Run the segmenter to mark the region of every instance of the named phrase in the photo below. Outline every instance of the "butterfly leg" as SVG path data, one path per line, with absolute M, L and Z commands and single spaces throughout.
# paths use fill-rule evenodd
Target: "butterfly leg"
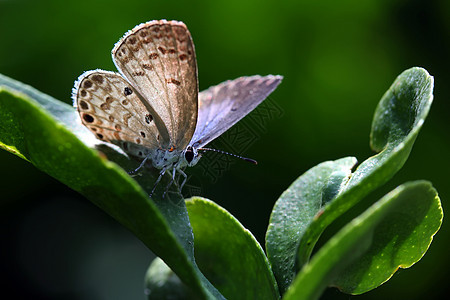
M 146 162 L 149 158 L 151 153 L 149 153 L 144 159 L 141 163 L 135 170 L 128 172 L 129 175 L 133 175 L 135 174 L 144 166 Z
M 171 176 L 171 180 L 167 186 L 163 195 L 163 199 L 164 198 L 170 187 L 173 183 L 175 179 L 176 170 L 175 166 L 173 169 L 173 173 L 172 174 L 169 170 L 168 172 Z
M 175 184 L 178 188 L 181 195 L 181 191 L 183 187 L 187 180 L 187 175 L 185 174 L 183 169 L 176 169 L 180 175 L 177 180 L 173 179 L 175 180 Z M 181 185 L 178 184 L 178 179 L 179 181 L 180 176 L 183 176 L 184 177 L 183 181 Z M 175 179 L 175 176 L 174 177 Z
M 149 196 L 152 197 L 153 194 L 156 188 L 156 187 L 161 180 L 167 169 L 165 168 L 163 168 L 160 172 L 160 174 L 154 185 L 154 186 Z
M 178 170 L 180 174 L 184 177 L 182 184 L 180 186 L 180 192 L 181 194 L 182 189 L 185 184 L 187 180 L 187 176 L 185 172 L 182 170 L 180 169 Z

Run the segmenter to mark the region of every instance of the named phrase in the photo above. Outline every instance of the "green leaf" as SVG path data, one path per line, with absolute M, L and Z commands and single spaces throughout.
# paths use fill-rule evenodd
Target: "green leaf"
M 424 69 L 415 67 L 407 70 L 397 77 L 392 85 L 382 98 L 377 107 L 372 125 L 371 138 L 371 145 L 375 151 L 381 151 L 376 155 L 364 161 L 359 166 L 351 176 L 346 185 L 342 186 L 335 199 L 326 206 L 320 216 L 314 219 L 301 239 L 299 247 L 299 258 L 298 263 L 299 269 L 308 261 L 313 248 L 322 233 L 328 225 L 360 201 L 365 196 L 375 189 L 388 181 L 403 165 L 407 159 L 414 143 L 428 113 L 433 99 L 433 78 Z
M 271 216 L 266 236 L 266 250 L 279 286 L 283 292 L 288 288 L 297 273 L 295 268 L 298 245 L 302 236 L 314 217 L 323 207 L 326 202 L 333 197 L 351 173 L 351 169 L 356 162 L 355 158 L 349 157 L 338 160 L 325 162 L 311 169 L 301 176 L 283 193 L 274 206 Z
M 311 252 L 320 236 L 328 225 L 360 201 L 369 193 L 389 180 L 403 165 L 408 157 L 414 142 L 431 106 L 432 101 L 433 79 L 423 68 L 413 68 L 403 72 L 396 80 L 382 98 L 376 110 L 372 126 L 371 139 L 371 144 L 374 149 L 381 152 L 360 164 L 353 174 L 348 173 L 354 162 L 345 166 L 343 170 L 325 168 L 318 176 L 314 174 L 322 165 L 316 167 L 307 172 L 296 181 L 280 198 L 275 204 L 266 239 L 268 255 L 282 293 L 288 288 L 296 272 L 300 270 L 304 264 L 308 262 Z
M 213 202 L 203 198 L 195 197 L 186 202 L 195 238 L 195 254 L 199 267 L 219 291 L 228 299 L 279 299 L 279 294 L 276 282 L 264 252 L 252 234 L 246 229 L 228 212 Z
M 343 228 L 322 247 L 312 259 L 300 272 L 287 292 L 283 299 L 317 299 L 325 288 L 330 285 L 336 286 L 345 292 L 357 294 L 373 289 L 389 279 L 398 268 L 408 268 L 421 259 L 427 250 L 434 236 L 441 226 L 443 214 L 440 200 L 435 189 L 427 181 L 417 181 L 404 184 L 388 194 Z
M 222 298 L 220 294 L 200 272 L 195 262 L 193 251 L 193 236 L 184 200 L 178 195 L 171 194 L 164 199 L 156 198 L 151 200 L 141 186 L 116 164 L 104 158 L 116 161 L 130 171 L 139 163 L 131 161 L 117 149 L 100 143 L 94 146 L 102 151 L 100 153 L 86 146 L 95 144 L 88 141 L 93 139 L 85 134 L 87 130 L 79 127 L 75 110 L 70 106 L 6 77 L 0 76 L 0 147 L 5 149 L 27 160 L 40 169 L 82 194 L 130 230 L 148 246 L 154 253 L 162 258 L 179 276 L 183 282 L 204 298 Z M 145 172 L 143 176 L 137 178 L 146 189 L 152 186 L 155 178 L 150 172 Z M 49 108 L 51 115 L 43 107 Z M 74 131 L 75 135 L 68 128 Z

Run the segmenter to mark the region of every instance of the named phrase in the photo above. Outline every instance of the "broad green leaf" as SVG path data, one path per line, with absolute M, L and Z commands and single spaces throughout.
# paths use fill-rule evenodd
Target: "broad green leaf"
M 228 212 L 213 202 L 203 198 L 196 197 L 189 199 L 186 203 L 195 237 L 195 254 L 198 265 L 202 271 L 222 294 L 228 299 L 279 299 L 279 294 L 276 282 L 264 252 L 252 234 L 246 229 Z
M 299 269 L 308 261 L 313 248 L 324 229 L 336 219 L 360 201 L 369 193 L 389 180 L 403 165 L 407 159 L 417 136 L 429 111 L 433 97 L 433 78 L 424 69 L 415 67 L 407 70 L 397 77 L 392 85 L 382 98 L 377 107 L 372 125 L 371 138 L 371 145 L 374 151 L 382 151 L 361 163 L 337 195 L 334 200 L 330 201 L 329 205 L 325 206 L 321 215 L 314 219 L 301 239 L 299 247 L 299 256 L 298 265 Z
M 408 268 L 421 259 L 427 250 L 434 236 L 439 229 L 442 222 L 443 213 L 440 200 L 435 189 L 427 181 L 417 181 L 404 184 L 388 194 L 343 228 L 322 247 L 312 259 L 300 272 L 285 295 L 283 299 L 309 300 L 318 298 L 327 286 L 333 285 L 348 293 L 358 294 L 373 289 L 389 279 L 398 268 Z
M 138 183 L 134 180 L 119 166 L 104 157 L 115 161 L 128 170 L 132 170 L 138 163 L 129 160 L 124 154 L 119 152 L 113 147 L 100 144 L 96 146 L 100 153 L 85 145 L 95 145 L 88 142 L 91 138 L 86 135 L 87 131 L 79 127 L 76 114 L 70 106 L 6 77 L 0 76 L 0 146 L 18 156 L 27 160 L 40 169 L 82 194 L 129 229 L 147 245 L 154 253 L 162 258 L 187 285 L 204 298 L 222 298 L 220 294 L 205 278 L 196 266 L 193 251 L 193 235 L 184 201 L 178 194 L 171 195 L 163 199 L 157 197 L 152 201 Z M 147 190 L 154 181 L 154 175 L 146 171 L 142 177 L 136 177 Z M 43 107 L 50 108 L 50 114 Z M 166 187 L 161 183 L 162 190 Z M 75 136 L 69 129 L 74 130 Z
M 403 165 L 409 154 L 420 129 L 427 115 L 432 102 L 433 78 L 422 68 L 412 68 L 401 74 L 382 98 L 376 110 L 372 126 L 371 139 L 371 144 L 374 149 L 381 152 L 360 164 L 353 174 L 349 174 L 350 165 L 346 171 L 328 170 L 328 173 L 318 176 L 315 183 L 313 178 L 308 180 L 301 178 L 307 174 L 314 174 L 315 167 L 298 179 L 299 183 L 304 179 L 307 183 L 297 186 L 293 184 L 281 197 L 275 205 L 271 221 L 266 238 L 268 255 L 282 293 L 288 288 L 295 274 L 308 261 L 313 248 L 324 229 L 336 219 L 361 200 L 366 195 L 389 180 Z M 313 206 L 305 206 L 304 202 L 321 204 Z M 293 220 L 301 220 L 300 224 L 291 223 Z M 298 259 L 293 259 L 297 250 Z M 270 240 L 278 235 L 277 239 Z
M 351 173 L 351 169 L 356 162 L 355 158 L 349 157 L 338 160 L 325 162 L 311 169 L 297 179 L 281 196 L 276 203 L 272 212 L 266 236 L 266 251 L 274 273 L 280 288 L 283 292 L 287 289 L 297 273 L 295 267 L 298 249 L 298 245 L 302 236 L 316 214 L 322 209 L 326 202 L 334 196 Z

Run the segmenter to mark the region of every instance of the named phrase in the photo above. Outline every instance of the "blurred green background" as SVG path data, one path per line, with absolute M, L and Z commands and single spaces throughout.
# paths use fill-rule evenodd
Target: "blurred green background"
M 396 77 L 404 70 L 413 66 L 425 67 L 435 78 L 435 102 L 407 163 L 388 185 L 381 188 L 324 233 L 322 243 L 342 225 L 388 191 L 409 180 L 429 179 L 439 192 L 446 211 L 450 194 L 449 174 L 450 164 L 449 97 L 450 1 L 401 0 L 287 1 L 237 0 L 217 1 L 120 1 L 0 0 L 0 73 L 24 82 L 67 103 L 71 103 L 70 95 L 74 80 L 84 71 L 97 68 L 115 70 L 110 54 L 112 47 L 125 32 L 139 23 L 154 19 L 175 19 L 185 22 L 193 35 L 199 67 L 200 90 L 225 80 L 245 75 L 281 74 L 285 79 L 269 99 L 279 112 L 257 132 L 257 138 L 240 154 L 259 160 L 257 167 L 235 159 L 214 183 L 199 171 L 194 173 L 202 195 L 217 202 L 231 212 L 264 244 L 264 235 L 274 201 L 299 175 L 320 162 L 355 155 L 360 162 L 373 154 L 369 147 L 369 135 L 372 117 L 378 101 Z M 18 299 L 143 299 L 143 276 L 153 256 L 136 238 L 84 198 L 26 162 L 4 151 L 0 151 L 1 179 L 1 220 L 3 293 L 12 292 Z M 449 222 L 445 222 L 424 258 L 410 269 L 400 271 L 383 286 L 357 298 L 362 299 L 440 299 L 446 294 L 450 261 Z M 342 294 L 335 289 L 328 289 L 322 299 L 347 299 L 356 297 Z

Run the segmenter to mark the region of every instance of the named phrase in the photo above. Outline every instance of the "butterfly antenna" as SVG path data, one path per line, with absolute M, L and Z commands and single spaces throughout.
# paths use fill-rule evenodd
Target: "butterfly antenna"
M 196 150 L 209 151 L 217 152 L 219 153 L 229 155 L 243 160 L 246 161 L 250 162 L 256 165 L 257 165 L 257 161 L 252 159 L 241 156 L 227 152 L 221 150 L 209 148 L 200 148 Z

